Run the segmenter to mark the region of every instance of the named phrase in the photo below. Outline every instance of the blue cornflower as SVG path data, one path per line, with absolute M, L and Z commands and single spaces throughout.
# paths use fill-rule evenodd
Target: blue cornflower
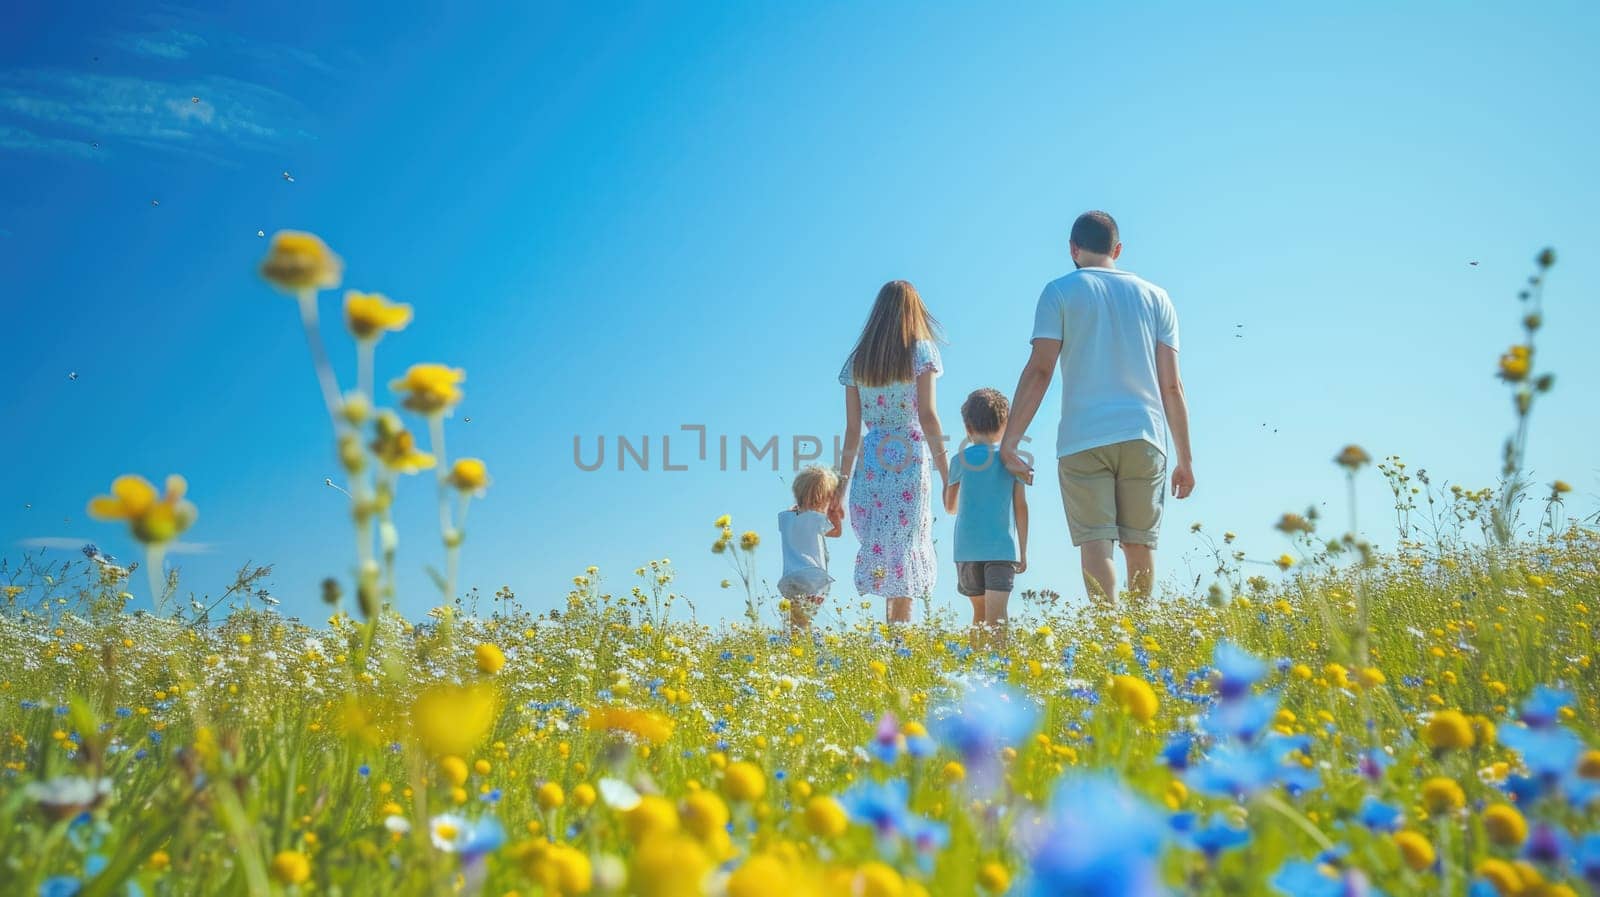
M 1175 771 L 1183 771 L 1189 767 L 1189 759 L 1194 740 L 1193 734 L 1185 733 L 1178 733 L 1168 740 L 1160 755 L 1164 763 L 1171 769 Z
M 897 779 L 886 782 L 863 781 L 841 793 L 838 799 L 848 815 L 853 821 L 869 826 L 882 838 L 894 837 L 905 832 L 908 828 L 911 815 L 907 809 L 908 787 L 906 781 Z
M 1376 831 L 1391 832 L 1398 828 L 1404 816 L 1402 809 L 1383 803 L 1370 794 L 1363 798 L 1357 817 L 1363 826 Z
M 363 777 L 370 775 L 370 768 L 367 764 L 363 763 L 357 769 L 358 774 Z
M 1529 727 L 1506 725 L 1499 729 L 1499 739 L 1501 743 L 1518 752 L 1534 777 L 1549 782 L 1559 779 L 1575 766 L 1585 747 L 1581 739 L 1569 730 L 1555 726 Z M 1522 718 L 1527 719 L 1526 707 Z
M 1053 897 L 1062 893 L 1089 897 L 1153 897 L 1162 893 L 1158 858 L 1166 832 L 1161 816 L 1114 778 L 1095 776 L 1063 780 L 1053 796 L 1046 825 L 1030 840 L 1029 869 L 1016 891 L 1023 897 Z
M 1308 750 L 1311 740 L 1305 736 L 1276 736 L 1263 739 L 1255 745 L 1223 744 L 1210 751 L 1202 760 L 1187 771 L 1185 781 L 1196 789 L 1206 793 L 1243 799 L 1281 783 L 1292 793 L 1316 788 L 1321 779 L 1315 771 L 1287 759 L 1292 752 Z
M 1223 821 L 1215 818 L 1188 836 L 1188 841 L 1210 861 L 1215 861 L 1224 850 L 1242 846 L 1251 840 L 1252 834 L 1248 828 L 1237 828 Z
M 887 764 L 892 763 L 898 758 L 900 747 L 899 721 L 893 712 L 886 712 L 878 721 L 872 741 L 868 745 L 869 752 L 880 761 Z
M 1280 697 L 1275 691 L 1259 695 L 1244 695 L 1215 704 L 1201 722 L 1202 728 L 1208 733 L 1218 738 L 1231 738 L 1246 742 L 1253 741 L 1272 721 L 1278 709 Z
M 1374 897 L 1381 897 L 1381 893 L 1368 885 L 1364 875 L 1353 869 L 1331 875 L 1322 865 L 1304 861 L 1289 861 L 1283 865 L 1270 883 L 1278 890 L 1293 897 Z
M 38 893 L 39 897 L 75 897 L 81 892 L 82 882 L 74 876 L 62 875 L 46 879 L 40 885 Z
M 1529 728 L 1538 729 L 1554 725 L 1559 718 L 1560 711 L 1573 703 L 1572 693 L 1539 684 L 1521 706 L 1519 717 Z
M 1024 694 L 1003 686 L 985 684 L 968 690 L 958 706 L 945 708 L 944 713 L 933 721 L 933 735 L 942 743 L 955 749 L 968 759 L 980 759 L 996 753 L 1002 748 L 1019 744 L 1033 732 L 1038 716 L 1038 710 Z
M 1592 887 L 1600 888 L 1600 833 L 1585 835 L 1577 845 L 1574 852 L 1574 864 L 1581 875 L 1589 882 Z
M 1223 640 L 1218 642 L 1215 648 L 1213 662 L 1218 678 L 1217 688 L 1218 694 L 1223 700 L 1232 700 L 1245 694 L 1265 675 L 1266 665 L 1262 661 L 1231 642 Z

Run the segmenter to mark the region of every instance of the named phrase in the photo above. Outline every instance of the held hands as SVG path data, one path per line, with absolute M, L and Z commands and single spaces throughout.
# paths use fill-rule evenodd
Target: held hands
M 841 526 L 844 516 L 844 511 L 841 498 L 836 495 L 834 499 L 830 504 L 826 512 L 828 520 L 837 528 Z
M 1023 481 L 1026 485 L 1033 485 L 1033 469 L 1031 465 L 1032 456 L 1022 454 L 1013 446 L 1003 445 L 1000 450 L 1001 460 L 1006 469 Z
M 1179 499 L 1186 499 L 1192 492 L 1195 485 L 1195 479 L 1190 462 L 1179 462 L 1174 469 L 1171 478 L 1172 495 Z

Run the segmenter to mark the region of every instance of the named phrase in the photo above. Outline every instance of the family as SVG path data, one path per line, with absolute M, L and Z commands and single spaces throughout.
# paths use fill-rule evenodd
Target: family
M 1003 625 L 1015 576 L 1026 569 L 1028 541 L 1026 486 L 1033 484 L 1032 458 L 1020 447 L 1059 365 L 1064 386 L 1056 446 L 1057 476 L 1072 543 L 1079 549 L 1085 586 L 1092 601 L 1118 596 L 1114 546 L 1121 544 L 1129 594 L 1146 594 L 1154 583 L 1154 557 L 1166 492 L 1185 499 L 1194 487 L 1186 401 L 1178 367 L 1178 325 L 1174 307 L 1163 289 L 1115 266 L 1123 248 L 1114 218 L 1099 210 L 1079 215 L 1070 232 L 1069 248 L 1076 270 L 1046 285 L 1037 303 L 1030 354 L 1011 400 L 993 387 L 974 390 L 960 408 L 966 436 L 952 459 L 937 412 L 935 382 L 942 372 L 937 323 L 910 282 L 884 284 L 838 379 L 845 390 L 846 422 L 840 472 L 821 466 L 806 467 L 793 480 L 794 506 L 778 515 L 784 571 L 777 585 L 794 627 L 805 629 L 830 592 L 826 539 L 841 536 L 846 507 L 860 546 L 853 575 L 859 593 L 884 598 L 889 622 L 910 622 L 913 598 L 932 594 L 937 577 L 930 504 L 933 470 L 939 477 L 943 505 L 955 518 L 954 549 L 958 591 L 972 600 L 974 625 Z

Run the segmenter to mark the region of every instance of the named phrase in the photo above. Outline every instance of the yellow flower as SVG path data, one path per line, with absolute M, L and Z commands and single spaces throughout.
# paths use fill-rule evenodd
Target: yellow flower
M 1501 897 L 1513 897 L 1521 892 L 1523 887 L 1523 877 L 1515 866 L 1503 860 L 1491 858 L 1483 861 L 1477 869 L 1477 874 L 1490 883 Z
M 450 484 L 460 492 L 481 495 L 490 482 L 485 463 L 479 458 L 460 458 L 453 464 L 449 477 Z
M 1485 749 L 1493 747 L 1497 741 L 1497 731 L 1495 723 L 1487 717 L 1480 715 L 1475 715 L 1469 720 L 1477 743 L 1480 747 Z
M 753 551 L 760 543 L 760 535 L 754 531 L 745 531 L 740 538 L 740 544 L 741 548 L 747 551 Z
M 273 858 L 270 865 L 271 876 L 282 885 L 299 885 L 309 880 L 311 873 L 310 859 L 303 853 L 292 850 L 285 850 L 277 853 Z
M 387 469 L 406 474 L 413 474 L 433 468 L 437 462 L 434 455 L 417 450 L 414 436 L 406 429 L 398 416 L 390 411 L 385 411 L 379 415 L 375 426 L 376 436 L 370 447 L 374 454 Z
M 1155 715 L 1159 707 L 1159 701 L 1149 683 L 1140 678 L 1126 675 L 1114 676 L 1111 692 L 1113 697 L 1128 714 L 1141 723 L 1148 723 Z
M 190 527 L 198 516 L 195 506 L 183 498 L 188 485 L 183 477 L 173 474 L 166 479 L 165 493 L 159 496 L 153 484 L 138 475 L 122 475 L 112 482 L 110 495 L 96 497 L 90 501 L 87 511 L 90 516 L 102 520 L 127 520 L 134 538 L 148 544 L 161 544 L 172 540 Z
M 469 776 L 469 770 L 464 760 L 458 756 L 448 755 L 439 759 L 438 765 L 441 776 L 453 786 L 459 787 L 465 784 Z
M 978 872 L 977 880 L 979 885 L 986 890 L 995 893 L 1004 893 L 1010 885 L 1010 876 L 1004 865 L 998 862 L 990 861 L 982 865 Z
M 941 771 L 942 778 L 948 783 L 958 782 L 966 779 L 966 772 L 963 765 L 959 761 L 951 760 L 944 764 Z
M 1359 446 L 1352 444 L 1344 447 L 1334 459 L 1335 463 L 1353 473 L 1365 465 L 1371 462 L 1371 456 Z
M 1442 815 L 1461 809 L 1465 803 L 1464 793 L 1459 784 L 1450 778 L 1437 776 L 1424 781 L 1421 791 L 1422 804 L 1431 815 Z
M 747 761 L 740 761 L 730 764 L 724 772 L 723 790 L 731 800 L 742 802 L 753 802 L 758 800 L 764 795 L 766 788 L 766 777 L 764 772 L 759 766 Z
M 632 872 L 628 877 L 631 888 L 638 897 L 700 897 L 704 892 L 704 880 L 712 869 L 712 861 L 698 842 L 685 836 L 665 835 L 648 839 L 634 855 Z
M 498 714 L 498 697 L 492 685 L 480 683 L 473 685 L 436 684 L 423 691 L 414 702 L 411 714 L 412 725 L 418 741 L 427 752 L 434 756 L 469 755 L 488 734 Z
M 1572 492 L 1572 486 L 1564 480 L 1558 480 L 1552 482 L 1551 486 L 1552 490 L 1552 495 L 1557 496 Z
M 819 795 L 810 799 L 805 808 L 805 819 L 808 829 L 816 836 L 826 839 L 838 837 L 847 829 L 848 821 L 845 811 L 840 803 L 834 798 L 824 795 Z
M 1286 571 L 1295 564 L 1295 559 L 1291 555 L 1284 553 L 1279 556 L 1274 562 L 1281 570 Z
M 504 666 L 506 659 L 502 650 L 493 643 L 486 642 L 478 645 L 475 649 L 475 658 L 478 669 L 485 674 L 492 675 L 496 673 Z
M 597 796 L 595 788 L 587 783 L 581 783 L 573 788 L 571 799 L 574 807 L 580 809 L 586 809 L 595 803 Z
M 593 867 L 587 855 L 569 845 L 536 841 L 524 848 L 521 854 L 523 868 L 527 875 L 539 883 L 544 893 L 556 897 L 573 897 L 591 892 L 593 885 Z
M 649 711 L 617 706 L 589 709 L 586 719 L 586 726 L 593 731 L 606 731 L 626 733 L 642 740 L 658 744 L 663 743 L 671 737 L 675 725 L 673 720 L 660 714 Z
M 147 860 L 146 865 L 151 871 L 160 872 L 166 870 L 170 865 L 170 855 L 164 850 L 157 849 L 151 853 Z
M 679 828 L 679 818 L 677 812 L 670 801 L 659 795 L 643 795 L 637 804 L 623 814 L 623 821 L 631 839 L 641 843 L 649 837 L 676 833 Z
M 1485 831 L 1490 841 L 1502 847 L 1517 847 L 1527 838 L 1528 827 L 1525 819 L 1517 808 L 1509 804 L 1495 804 L 1484 810 L 1482 819 Z
M 723 514 L 714 521 L 714 527 L 720 530 L 727 528 L 731 525 L 731 515 Z
M 770 897 L 774 895 L 794 895 L 813 892 L 798 880 L 797 871 L 782 859 L 770 853 L 762 853 L 753 856 L 732 873 L 726 883 L 726 897 Z
M 690 794 L 684 801 L 680 813 L 680 818 L 684 828 L 703 841 L 711 837 L 713 832 L 722 831 L 730 818 L 727 806 L 715 793 L 707 790 L 700 790 Z
M 548 781 L 539 787 L 536 793 L 538 805 L 545 810 L 550 810 L 561 807 L 565 802 L 565 794 L 560 784 L 553 781 Z
M 402 303 L 391 303 L 383 294 L 366 294 L 351 290 L 345 293 L 345 316 L 347 328 L 359 340 L 377 339 L 385 332 L 402 330 L 412 320 L 412 306 Z
M 463 370 L 440 364 L 426 363 L 412 365 L 403 377 L 391 381 L 390 387 L 393 391 L 407 394 L 402 401 L 403 406 L 420 414 L 429 415 L 445 413 L 462 400 L 463 394 L 458 385 L 466 378 Z
M 905 893 L 905 882 L 894 868 L 880 862 L 869 862 L 860 867 L 856 872 L 854 884 L 851 893 L 866 897 L 902 897 Z
M 1515 345 L 1499 357 L 1499 376 L 1507 382 L 1519 382 L 1526 379 L 1531 369 L 1531 351 L 1527 345 Z
M 1415 871 L 1422 871 L 1432 867 L 1436 859 L 1435 850 L 1427 838 L 1413 831 L 1401 831 L 1393 834 L 1393 840 L 1406 864 Z
M 272 239 L 268 254 L 261 264 L 260 273 L 267 280 L 286 292 L 296 293 L 307 290 L 337 288 L 342 275 L 342 260 L 318 237 L 310 233 L 286 230 L 277 232 Z
M 1441 752 L 1450 750 L 1472 748 L 1475 742 L 1475 738 L 1471 722 L 1464 714 L 1454 710 L 1445 710 L 1434 714 L 1425 727 L 1423 734 L 1424 740 L 1434 751 Z

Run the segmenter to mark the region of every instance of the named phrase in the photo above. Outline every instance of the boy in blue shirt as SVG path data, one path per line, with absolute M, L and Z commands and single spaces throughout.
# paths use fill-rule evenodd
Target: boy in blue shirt
M 1005 395 L 990 387 L 971 392 L 960 409 L 969 444 L 950 466 L 949 481 L 943 495 L 946 511 L 955 515 L 954 557 L 957 565 L 958 590 L 972 600 L 974 630 L 983 625 L 1003 627 L 1007 620 L 1007 606 L 1015 575 L 1025 571 L 1028 521 L 1024 482 L 1005 468 L 999 457 L 999 445 L 1010 411 Z

